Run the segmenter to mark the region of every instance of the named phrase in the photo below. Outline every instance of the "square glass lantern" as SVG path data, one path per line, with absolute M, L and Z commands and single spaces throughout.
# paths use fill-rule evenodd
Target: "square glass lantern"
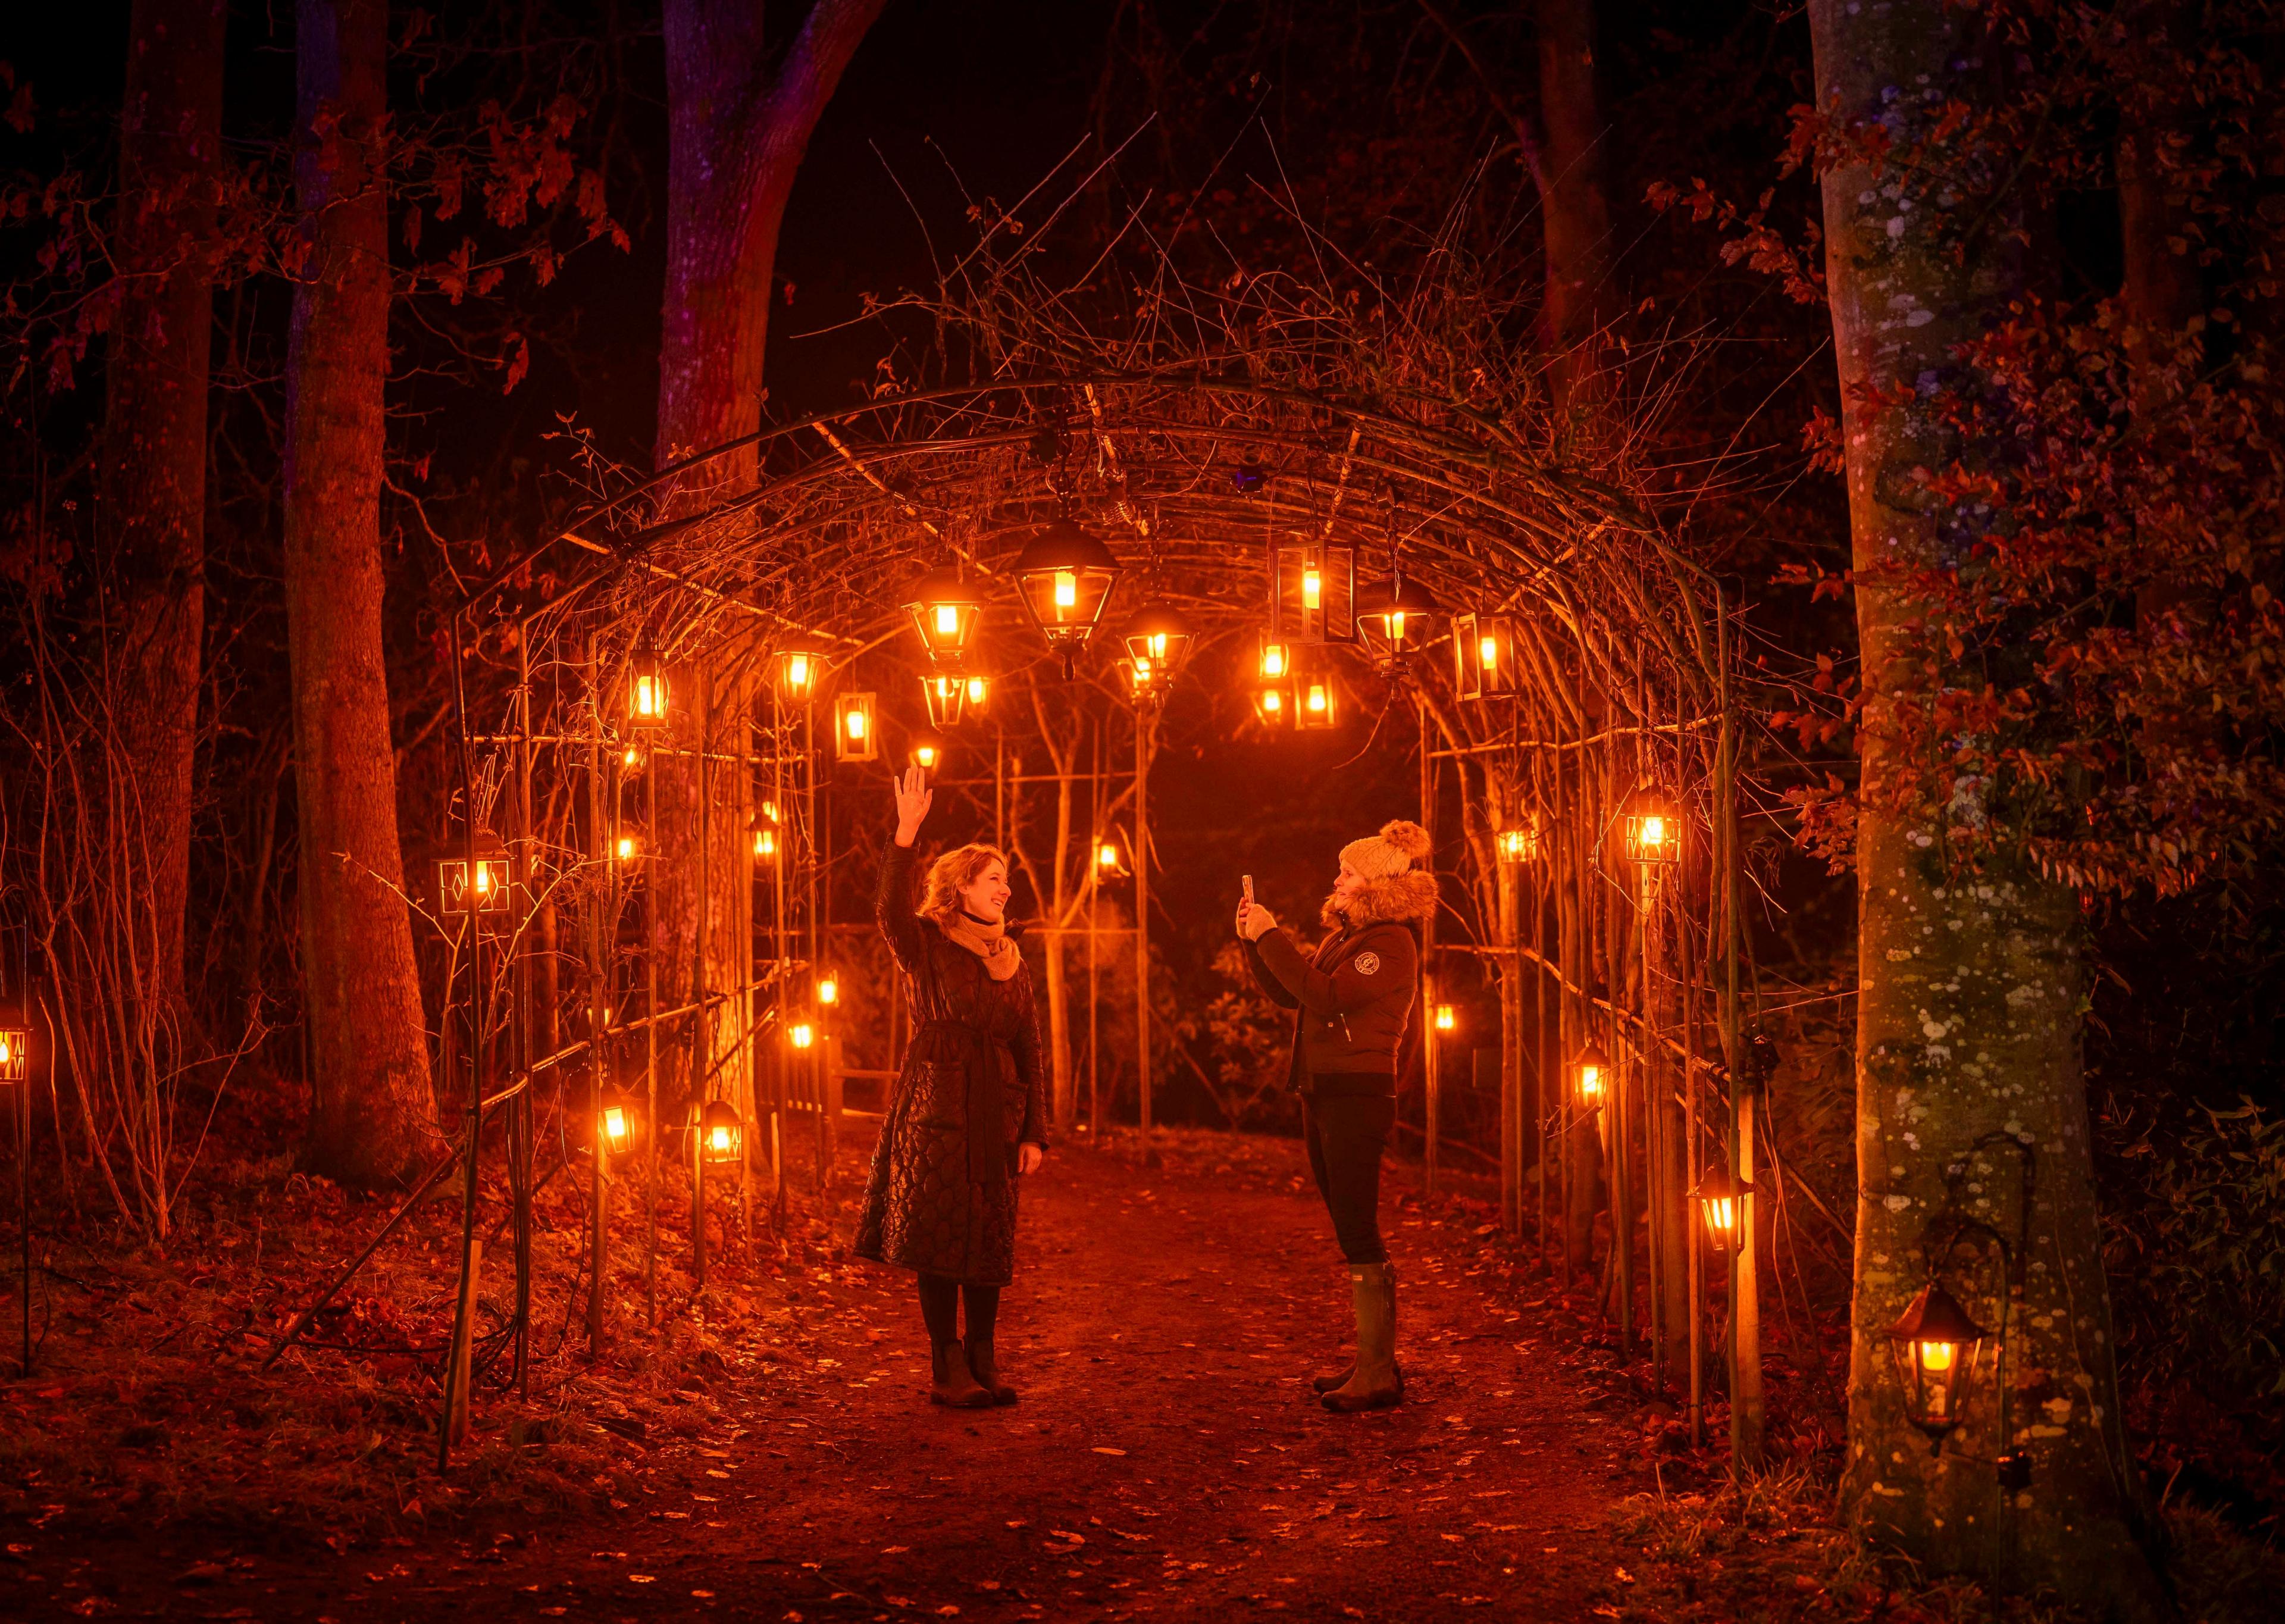
M 1270 562 L 1271 594 L 1271 641 L 1311 645 L 1353 644 L 1357 640 L 1355 550 L 1344 543 L 1289 541 L 1272 545 Z
M 871 692 L 844 693 L 836 697 L 834 707 L 836 760 L 846 762 L 869 762 L 878 758 L 878 721 L 876 695 Z
M 1456 616 L 1453 625 L 1456 692 L 1460 699 L 1472 701 L 1512 696 L 1520 691 L 1515 626 L 1509 616 L 1470 614 Z

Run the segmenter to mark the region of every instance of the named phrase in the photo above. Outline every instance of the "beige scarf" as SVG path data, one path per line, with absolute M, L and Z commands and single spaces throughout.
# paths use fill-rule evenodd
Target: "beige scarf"
M 938 922 L 948 939 L 980 957 L 988 976 L 994 981 L 1009 980 L 1022 966 L 1021 953 L 1015 941 L 1007 936 L 1004 921 L 985 924 L 962 911 L 955 909 L 948 919 Z

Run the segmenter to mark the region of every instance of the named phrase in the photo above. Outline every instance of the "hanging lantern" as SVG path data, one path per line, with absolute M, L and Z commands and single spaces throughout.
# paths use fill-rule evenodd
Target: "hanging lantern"
M 788 702 L 803 702 L 813 697 L 823 671 L 823 657 L 815 648 L 805 642 L 796 641 L 779 647 L 773 657 L 775 679 L 781 694 Z
M 1711 1249 L 1718 1255 L 1725 1255 L 1733 1249 L 1741 1232 L 1744 1197 L 1753 1193 L 1751 1186 L 1740 1184 L 1725 1166 L 1716 1165 L 1708 1170 L 1690 1195 L 1702 1215 Z
M 1033 532 L 1014 561 L 1013 569 L 1026 612 L 1052 650 L 1061 655 L 1066 680 L 1073 675 L 1077 653 L 1086 646 L 1101 619 L 1121 569 L 1104 543 L 1071 521 L 1060 518 Z
M 1508 616 L 1471 614 L 1455 616 L 1452 645 L 1455 661 L 1456 693 L 1463 700 L 1479 700 L 1515 695 L 1519 690 L 1519 676 L 1514 625 Z
M 774 863 L 778 856 L 779 847 L 776 830 L 773 828 L 764 824 L 754 830 L 753 843 L 753 854 L 758 862 Z
M 1189 622 L 1174 608 L 1155 600 L 1142 607 L 1127 621 L 1121 636 L 1130 659 L 1139 663 L 1148 661 L 1163 686 L 1169 684 L 1186 661 L 1194 640 Z
M 1292 675 L 1294 663 L 1292 645 L 1287 641 L 1265 636 L 1259 644 L 1258 673 L 1263 682 L 1282 682 Z
M 911 735 L 908 750 L 911 764 L 929 771 L 934 771 L 943 757 L 946 747 L 944 739 L 933 731 L 923 730 Z
M 1629 798 L 1622 820 L 1625 856 L 1637 864 L 1658 867 L 1679 861 L 1683 823 L 1679 812 L 1670 795 L 1662 787 L 1650 786 L 1639 789 Z
M 1944 1435 L 1958 1424 L 1960 1408 L 1982 1345 L 1989 1336 L 1941 1284 L 1932 1280 L 1915 1298 L 1888 1332 L 1904 1385 L 1906 1417 L 1940 1447 Z
M 816 1032 L 813 1024 L 805 1018 L 796 1020 L 787 1026 L 788 1043 L 796 1050 L 807 1051 L 814 1046 Z
M 1106 838 L 1097 842 L 1095 860 L 1098 872 L 1105 877 L 1117 875 L 1120 866 L 1120 856 L 1118 845 L 1111 839 Z
M 603 1109 L 600 1124 L 601 1146 L 609 1157 L 615 1160 L 624 1157 L 633 1149 L 635 1139 L 634 1119 L 630 1110 L 622 1104 L 608 1104 Z
M 1610 1063 L 1599 1047 L 1591 1043 L 1575 1055 L 1571 1065 L 1574 1089 L 1582 1106 L 1599 1110 L 1608 1096 L 1610 1080 Z
M 851 762 L 869 762 L 878 758 L 876 698 L 872 693 L 844 693 L 835 699 L 835 741 L 836 760 Z
M 838 980 L 836 972 L 829 969 L 819 975 L 815 987 L 816 1000 L 821 1007 L 836 1006 L 838 1000 Z
M 1150 658 L 1130 658 L 1117 661 L 1117 670 L 1129 694 L 1131 701 L 1139 707 L 1147 707 L 1157 703 L 1164 697 L 1167 685 L 1166 671 Z
M 1297 683 L 1294 726 L 1301 731 L 1331 729 L 1337 725 L 1339 702 L 1337 690 L 1330 678 L 1314 677 Z
M 1286 726 L 1292 719 L 1294 708 L 1292 694 L 1282 682 L 1265 682 L 1253 692 L 1252 703 L 1255 714 L 1267 726 L 1276 727 Z
M 983 673 L 970 672 L 964 679 L 965 702 L 970 710 L 981 710 L 987 702 L 990 694 L 990 680 Z
M 956 671 L 934 672 L 923 679 L 924 699 L 930 726 L 940 728 L 956 726 L 962 718 L 967 702 L 968 686 L 966 678 Z
M 1396 670 L 1427 642 L 1440 606 L 1432 593 L 1417 582 L 1394 572 L 1387 579 L 1366 586 L 1358 595 L 1357 623 L 1384 670 Z
M 1276 641 L 1314 645 L 1354 643 L 1356 639 L 1358 606 L 1355 581 L 1355 551 L 1347 544 L 1292 542 L 1272 545 L 1271 638 Z
M 640 842 L 639 836 L 631 833 L 623 833 L 617 839 L 614 850 L 615 859 L 623 865 L 634 863 L 640 857 Z
M 648 756 L 640 744 L 631 743 L 623 751 L 620 765 L 623 775 L 632 775 L 640 773 L 647 763 Z
M 1496 846 L 1498 859 L 1503 864 L 1519 865 L 1536 860 L 1539 855 L 1539 831 L 1535 822 L 1502 828 L 1496 835 Z
M 0 1085 L 27 1081 L 28 1074 L 28 1056 L 29 1033 L 27 1029 L 17 1027 L 0 1027 Z
M 904 606 L 912 617 L 925 650 L 932 661 L 954 662 L 970 647 L 983 611 L 982 595 L 962 577 L 955 567 L 946 566 L 925 571 L 913 584 Z
M 638 647 L 631 662 L 627 711 L 628 723 L 640 729 L 664 726 L 669 719 L 669 692 L 664 669 L 655 649 L 646 643 Z
M 510 885 L 509 859 L 504 856 L 481 857 L 476 860 L 474 906 L 475 912 L 485 914 L 501 912 L 507 907 Z M 442 859 L 438 865 L 441 910 L 449 914 L 470 911 L 468 864 L 466 859 Z
M 726 1101 L 717 1100 L 706 1105 L 701 1119 L 700 1151 L 704 1163 L 718 1165 L 737 1164 L 742 1153 L 742 1121 L 735 1107 Z
M 1433 1007 L 1433 1025 L 1435 1030 L 1441 1032 L 1450 1032 L 1457 1029 L 1457 1011 L 1455 1006 L 1446 1003 L 1439 1003 Z

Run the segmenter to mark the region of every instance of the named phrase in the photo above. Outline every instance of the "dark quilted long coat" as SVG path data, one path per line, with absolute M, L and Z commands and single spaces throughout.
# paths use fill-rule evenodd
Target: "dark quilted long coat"
M 890 845 L 876 894 L 876 919 L 906 980 L 916 1028 L 891 1095 L 853 1243 L 857 1255 L 970 1283 L 1002 1286 L 1012 1280 L 1017 1204 L 1017 1147 L 1022 1141 L 1046 1146 L 1046 1094 L 1036 1007 L 1028 963 L 1005 982 L 991 980 L 980 958 L 913 911 L 914 850 Z

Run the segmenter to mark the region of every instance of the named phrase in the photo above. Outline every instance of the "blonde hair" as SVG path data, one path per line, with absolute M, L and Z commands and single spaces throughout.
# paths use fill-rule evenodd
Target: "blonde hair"
M 1007 856 L 995 846 L 972 842 L 940 855 L 930 867 L 917 914 L 943 925 L 956 916 L 961 909 L 961 890 L 976 881 L 993 860 L 1007 867 Z

